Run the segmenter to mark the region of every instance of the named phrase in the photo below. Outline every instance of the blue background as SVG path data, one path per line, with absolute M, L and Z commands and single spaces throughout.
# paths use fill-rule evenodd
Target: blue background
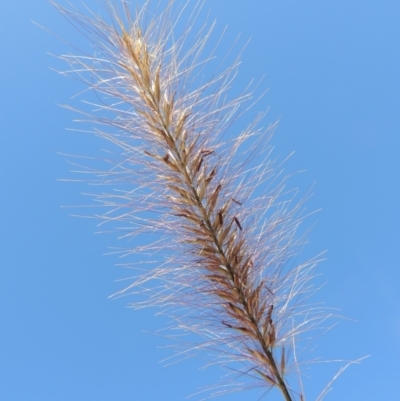
M 265 75 L 263 83 L 270 90 L 258 108 L 270 107 L 266 122 L 282 119 L 273 141 L 277 154 L 286 155 L 295 150 L 295 154 L 286 164 L 286 172 L 308 170 L 294 178 L 293 185 L 307 189 L 316 181 L 315 194 L 308 204 L 309 210 L 321 208 L 305 254 L 312 255 L 327 249 L 327 260 L 320 267 L 316 284 L 326 283 L 315 298 L 340 309 L 342 315 L 356 321 L 340 320 L 339 325 L 318 340 L 315 354 L 325 359 L 354 359 L 371 354 L 362 364 L 351 367 L 335 382 L 334 389 L 324 400 L 398 400 L 397 382 L 400 377 L 400 276 L 398 267 L 400 142 L 399 136 L 400 50 L 399 2 L 389 0 L 288 1 L 284 0 L 208 1 L 203 9 L 218 22 L 217 34 L 228 24 L 225 42 L 233 41 L 240 31 L 243 44 L 249 38 L 238 80 L 240 84 Z M 85 41 L 45 0 L 4 1 L 0 18 L 1 79 L 0 136 L 1 190 L 0 273 L 0 398 L 4 400 L 83 400 L 183 400 L 199 387 L 213 383 L 221 372 L 213 369 L 199 371 L 204 361 L 193 359 L 168 367 L 158 362 L 170 355 L 167 339 L 151 334 L 162 327 L 163 320 L 154 318 L 155 310 L 135 311 L 125 308 L 128 298 L 111 301 L 106 297 L 122 286 L 112 281 L 128 276 L 128 272 L 113 266 L 118 260 L 113 256 L 103 256 L 108 246 L 116 243 L 113 235 L 94 235 L 96 220 L 69 218 L 70 211 L 59 206 L 90 203 L 81 193 L 88 189 L 85 185 L 56 181 L 70 176 L 68 163 L 57 152 L 87 154 L 106 145 L 88 136 L 81 136 L 65 131 L 75 116 L 56 105 L 76 102 L 70 98 L 82 89 L 80 85 L 49 70 L 49 66 L 62 69 L 63 65 L 45 52 L 60 54 L 69 50 L 66 44 L 31 22 L 35 21 L 74 44 L 85 46 Z M 313 400 L 341 365 L 318 365 L 305 380 L 308 400 Z M 228 400 L 258 399 L 262 392 L 256 390 L 220 398 Z M 264 399 L 281 400 L 280 396 L 271 391 Z M 96 10 L 97 2 L 88 0 L 87 4 Z

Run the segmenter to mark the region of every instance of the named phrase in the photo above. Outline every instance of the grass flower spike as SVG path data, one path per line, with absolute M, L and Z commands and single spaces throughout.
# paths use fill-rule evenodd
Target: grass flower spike
M 239 62 L 206 80 L 201 80 L 215 54 L 204 55 L 212 29 L 201 28 L 198 34 L 191 33 L 189 28 L 176 39 L 174 31 L 178 20 L 188 13 L 187 4 L 176 11 L 173 1 L 159 16 L 154 16 L 150 2 L 133 12 L 130 4 L 107 1 L 107 20 L 95 14 L 87 15 L 55 5 L 91 42 L 94 53 L 61 56 L 72 67 L 65 74 L 75 74 L 95 92 L 99 102 L 89 104 L 94 112 L 83 112 L 96 127 L 92 132 L 110 142 L 110 147 L 119 151 L 107 157 L 108 168 L 85 168 L 93 176 L 93 183 L 112 187 L 111 191 L 94 194 L 95 199 L 106 211 L 97 217 L 110 224 L 127 239 L 137 238 L 137 247 L 126 250 L 123 256 L 135 255 L 136 264 L 130 267 L 140 270 L 129 286 L 115 295 L 132 294 L 134 307 L 156 306 L 173 319 L 176 328 L 199 335 L 203 342 L 193 347 L 197 350 L 203 348 L 218 352 L 215 362 L 251 379 L 254 385 L 279 389 L 285 401 L 306 400 L 302 387 L 293 378 L 299 370 L 295 350 L 296 339 L 304 332 L 315 327 L 324 317 L 318 308 L 311 308 L 306 302 L 311 291 L 310 280 L 317 258 L 295 266 L 292 258 L 306 239 L 297 230 L 305 216 L 303 202 L 294 201 L 297 191 L 287 191 L 285 178 L 271 156 L 269 141 L 275 124 L 265 129 L 258 129 L 263 114 L 238 134 L 235 123 L 252 101 L 251 92 L 231 100 L 229 93 Z M 199 11 L 198 4 L 185 25 L 192 26 Z M 157 256 L 159 263 L 155 266 L 153 261 Z

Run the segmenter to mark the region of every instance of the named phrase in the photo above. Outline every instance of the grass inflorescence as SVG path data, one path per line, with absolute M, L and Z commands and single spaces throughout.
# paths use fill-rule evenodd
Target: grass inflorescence
M 134 307 L 157 306 L 174 319 L 175 327 L 200 335 L 204 341 L 195 347 L 219 352 L 214 361 L 252 379 L 258 386 L 278 388 L 286 401 L 306 400 L 301 384 L 291 384 L 290 376 L 300 370 L 296 354 L 296 341 L 302 333 L 315 327 L 326 317 L 319 308 L 313 308 L 307 303 L 312 290 L 310 280 L 319 257 L 296 265 L 293 258 L 306 239 L 298 230 L 305 216 L 304 200 L 297 201 L 296 191 L 288 191 L 280 166 L 272 159 L 269 141 L 276 124 L 265 129 L 259 128 L 263 113 L 237 135 L 232 134 L 234 123 L 252 101 L 251 92 L 231 99 L 229 93 L 240 60 L 199 84 L 206 65 L 215 55 L 204 56 L 212 30 L 202 27 L 198 35 L 191 36 L 190 47 L 185 39 L 190 36 L 191 19 L 179 39 L 174 36 L 174 29 L 187 4 L 176 11 L 173 0 L 159 16 L 151 13 L 150 1 L 133 12 L 127 2 L 122 2 L 120 7 L 106 0 L 107 20 L 94 13 L 88 15 L 54 4 L 90 41 L 94 53 L 60 56 L 72 67 L 64 74 L 74 74 L 96 93 L 99 102 L 91 104 L 93 111 L 84 113 L 96 126 L 92 133 L 110 142 L 119 150 L 119 155 L 107 158 L 111 166 L 104 170 L 87 169 L 95 178 L 95 183 L 111 186 L 112 191 L 94 194 L 96 201 L 107 210 L 97 218 L 122 226 L 123 236 L 130 239 L 140 234 L 143 241 L 149 241 L 126 251 L 125 256 L 139 253 L 161 257 L 160 264 L 147 269 L 142 266 L 139 275 L 125 288 L 114 295 L 135 294 Z M 195 20 L 199 8 L 195 8 L 190 17 Z

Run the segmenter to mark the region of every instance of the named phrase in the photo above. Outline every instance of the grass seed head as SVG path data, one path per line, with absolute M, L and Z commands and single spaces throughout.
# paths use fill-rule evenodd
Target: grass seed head
M 288 376 L 296 362 L 287 351 L 306 327 L 315 325 L 323 316 L 303 303 L 310 291 L 309 279 L 318 260 L 314 259 L 290 268 L 289 260 L 304 239 L 296 239 L 296 231 L 303 219 L 303 201 L 296 203 L 295 198 L 285 191 L 285 178 L 281 179 L 271 160 L 268 142 L 275 125 L 265 130 L 256 128 L 258 120 L 236 136 L 231 135 L 233 122 L 240 116 L 253 94 L 244 94 L 235 99 L 230 98 L 229 89 L 238 67 L 239 61 L 202 83 L 196 80 L 202 68 L 212 57 L 202 56 L 211 32 L 203 30 L 189 48 L 184 39 L 191 36 L 190 27 L 178 38 L 173 37 L 175 3 L 171 1 L 167 9 L 156 17 L 150 11 L 151 1 L 132 15 L 126 2 L 122 2 L 122 11 L 117 9 L 118 0 L 105 2 L 110 23 L 95 13 L 89 17 L 55 4 L 59 11 L 78 27 L 83 27 L 94 48 L 94 56 L 76 55 L 61 57 L 71 66 L 70 70 L 95 92 L 99 102 L 93 105 L 92 121 L 99 126 L 93 132 L 119 148 L 118 161 L 111 160 L 110 168 L 92 172 L 96 184 L 107 182 L 115 191 L 94 195 L 97 202 L 108 210 L 99 217 L 106 223 L 129 225 L 129 229 L 117 227 L 129 239 L 139 234 L 150 242 L 129 250 L 126 254 L 142 254 L 145 261 L 149 255 L 161 255 L 161 263 L 143 272 L 127 287 L 115 295 L 143 292 L 145 299 L 132 303 L 132 307 L 155 306 L 162 308 L 173 318 L 177 327 L 204 337 L 204 348 L 220 351 L 220 365 L 233 366 L 243 374 L 257 372 L 256 384 L 280 389 L 286 401 L 294 400 Z M 186 14 L 181 8 L 176 15 L 181 17 Z

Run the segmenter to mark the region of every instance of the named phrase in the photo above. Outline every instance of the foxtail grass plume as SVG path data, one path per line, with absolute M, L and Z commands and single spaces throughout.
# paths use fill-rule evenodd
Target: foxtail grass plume
M 297 201 L 296 191 L 289 191 L 280 167 L 272 157 L 269 143 L 275 124 L 265 129 L 259 128 L 263 113 L 238 133 L 236 122 L 254 101 L 251 91 L 233 99 L 229 93 L 239 65 L 239 59 L 222 72 L 212 74 L 207 70 L 209 63 L 215 63 L 214 56 L 210 40 L 212 28 L 200 27 L 198 33 L 191 32 L 202 4 L 186 3 L 177 8 L 172 0 L 162 12 L 154 14 L 150 0 L 136 10 L 129 2 L 104 1 L 107 14 L 105 18 L 89 11 L 85 14 L 53 3 L 61 13 L 81 31 L 90 42 L 93 52 L 61 56 L 71 67 L 62 73 L 75 75 L 94 92 L 99 101 L 88 103 L 93 112 L 80 111 L 94 126 L 92 133 L 106 140 L 114 151 L 105 158 L 106 168 L 88 167 L 82 170 L 93 177 L 91 182 L 112 190 L 92 194 L 105 212 L 95 216 L 116 229 L 126 239 L 135 239 L 139 245 L 120 255 L 134 258 L 129 267 L 139 272 L 128 285 L 114 296 L 131 294 L 134 308 L 157 307 L 173 319 L 174 327 L 185 333 L 195 333 L 202 342 L 185 350 L 189 353 L 203 349 L 218 353 L 213 362 L 228 368 L 236 378 L 247 377 L 253 386 L 279 389 L 285 401 L 305 400 L 295 342 L 305 331 L 315 328 L 326 316 L 317 308 L 311 308 L 307 301 L 312 291 L 310 280 L 319 257 L 296 265 L 293 258 L 306 239 L 297 229 L 305 217 L 304 200 Z M 211 396 L 240 388 L 232 379 L 232 386 L 215 390 Z M 177 28 L 184 30 L 176 37 Z M 242 388 L 250 385 L 247 378 Z

